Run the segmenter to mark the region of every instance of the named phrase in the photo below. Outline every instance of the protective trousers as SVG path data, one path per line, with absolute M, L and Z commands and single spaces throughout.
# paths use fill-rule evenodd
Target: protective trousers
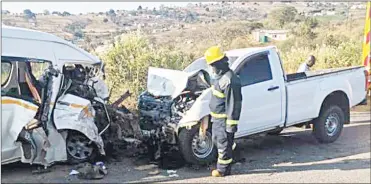
M 226 132 L 226 119 L 224 118 L 222 119 L 215 119 L 213 120 L 212 129 L 213 141 L 216 146 L 218 150 L 217 170 L 222 173 L 226 175 L 229 175 L 231 171 L 231 165 L 233 160 L 232 157 L 233 157 L 232 152 L 236 146 L 234 142 L 234 133 L 232 133 Z

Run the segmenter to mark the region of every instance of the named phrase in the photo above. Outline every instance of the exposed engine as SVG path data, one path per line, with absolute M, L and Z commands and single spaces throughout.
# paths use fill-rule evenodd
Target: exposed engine
M 140 109 L 140 125 L 141 129 L 145 132 L 158 132 L 160 136 L 168 143 L 173 144 L 176 144 L 174 132 L 176 125 L 180 120 L 182 116 L 192 105 L 196 99 L 196 95 L 186 94 L 182 95 L 173 100 L 171 97 L 155 97 L 147 92 L 144 92 L 139 98 L 138 108 Z
M 145 138 L 146 143 L 149 148 L 149 153 L 153 160 L 159 159 L 164 152 L 168 149 L 174 148 L 177 143 L 176 136 L 176 131 L 177 125 L 184 115 L 192 106 L 202 91 L 210 87 L 208 74 L 204 71 L 201 71 L 189 78 L 186 87 L 183 92 L 173 99 L 171 96 L 155 96 L 146 91 L 139 96 L 138 103 L 139 114 L 140 116 L 139 124 Z
M 163 134 L 160 136 L 166 137 L 167 143 L 174 144 L 176 143 L 175 136 L 175 130 L 176 126 L 181 119 L 185 112 L 190 109 L 197 98 L 202 92 L 206 88 L 210 87 L 207 81 L 209 75 L 205 76 L 205 71 L 201 71 L 195 75 L 190 77 L 186 88 L 183 92 L 174 99 L 169 96 L 161 96 L 157 97 L 153 95 L 146 91 L 139 96 L 138 105 L 139 112 L 140 118 L 140 126 L 143 131 L 146 132 L 160 131 Z
M 139 98 L 139 102 L 138 106 L 140 110 L 141 120 L 141 124 L 143 124 L 143 129 L 148 129 L 150 130 L 159 126 L 168 125 L 166 124 L 172 123 L 177 124 L 180 120 L 182 116 L 192 105 L 196 97 L 195 95 L 187 94 L 182 95 L 173 100 L 171 97 L 157 97 L 157 98 L 153 96 L 147 92 L 144 92 Z

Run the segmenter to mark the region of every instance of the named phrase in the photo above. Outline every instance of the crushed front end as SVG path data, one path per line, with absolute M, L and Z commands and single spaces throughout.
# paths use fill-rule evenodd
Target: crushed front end
M 165 74 L 160 78 L 158 74 L 167 70 L 155 68 L 156 72 L 149 72 L 149 82 L 148 87 L 157 86 L 151 90 L 151 88 L 141 94 L 138 99 L 139 119 L 139 124 L 143 134 L 145 142 L 149 149 L 152 159 L 156 160 L 160 158 L 162 153 L 170 149 L 177 148 L 177 133 L 178 125 L 180 121 L 202 93 L 202 91 L 210 87 L 208 82 L 206 82 L 205 77 L 206 72 L 202 71 L 186 75 L 186 83 L 174 82 L 174 78 Z M 171 89 L 171 91 L 158 91 L 162 85 L 166 89 Z M 170 71 L 174 73 L 182 71 Z M 179 79 L 180 82 L 185 80 Z

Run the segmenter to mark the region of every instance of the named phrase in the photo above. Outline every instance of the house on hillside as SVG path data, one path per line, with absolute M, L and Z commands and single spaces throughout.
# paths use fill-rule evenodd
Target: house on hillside
M 274 40 L 279 41 L 286 40 L 288 36 L 287 36 L 289 32 L 288 30 L 258 30 L 253 32 L 254 39 L 257 41 L 264 42 L 269 42 L 269 40 Z

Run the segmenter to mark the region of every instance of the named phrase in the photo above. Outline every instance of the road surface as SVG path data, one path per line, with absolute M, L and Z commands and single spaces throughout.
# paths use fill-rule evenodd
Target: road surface
M 206 167 L 202 167 L 197 170 L 190 167 L 183 167 L 177 170 L 175 175 L 168 174 L 166 170 L 159 169 L 154 165 L 146 163 L 142 164 L 138 161 L 128 158 L 119 162 L 107 163 L 108 170 L 108 174 L 103 180 L 81 180 L 73 176 L 67 176 L 73 166 L 69 165 L 56 165 L 51 168 L 51 172 L 42 174 L 32 174 L 30 166 L 26 164 L 15 164 L 7 165 L 2 167 L 2 183 L 8 183 L 13 182 L 17 183 L 28 182 L 40 183 L 89 182 L 117 183 L 128 182 L 152 182 L 154 181 L 190 183 L 211 183 L 220 182 L 224 183 L 228 182 L 233 183 L 256 183 L 265 182 L 271 183 L 282 182 L 291 183 L 295 182 L 316 183 L 332 183 L 336 182 L 353 183 L 371 183 L 370 174 L 370 113 L 352 113 L 351 124 L 345 126 L 342 134 L 336 142 L 329 144 L 319 144 L 311 135 L 311 130 L 307 130 L 298 128 L 290 128 L 286 130 L 279 136 L 270 136 L 252 141 L 244 139 L 239 140 L 238 145 L 242 148 L 246 162 L 235 164 L 232 171 L 234 175 L 223 178 L 214 178 L 210 177 L 210 170 Z

